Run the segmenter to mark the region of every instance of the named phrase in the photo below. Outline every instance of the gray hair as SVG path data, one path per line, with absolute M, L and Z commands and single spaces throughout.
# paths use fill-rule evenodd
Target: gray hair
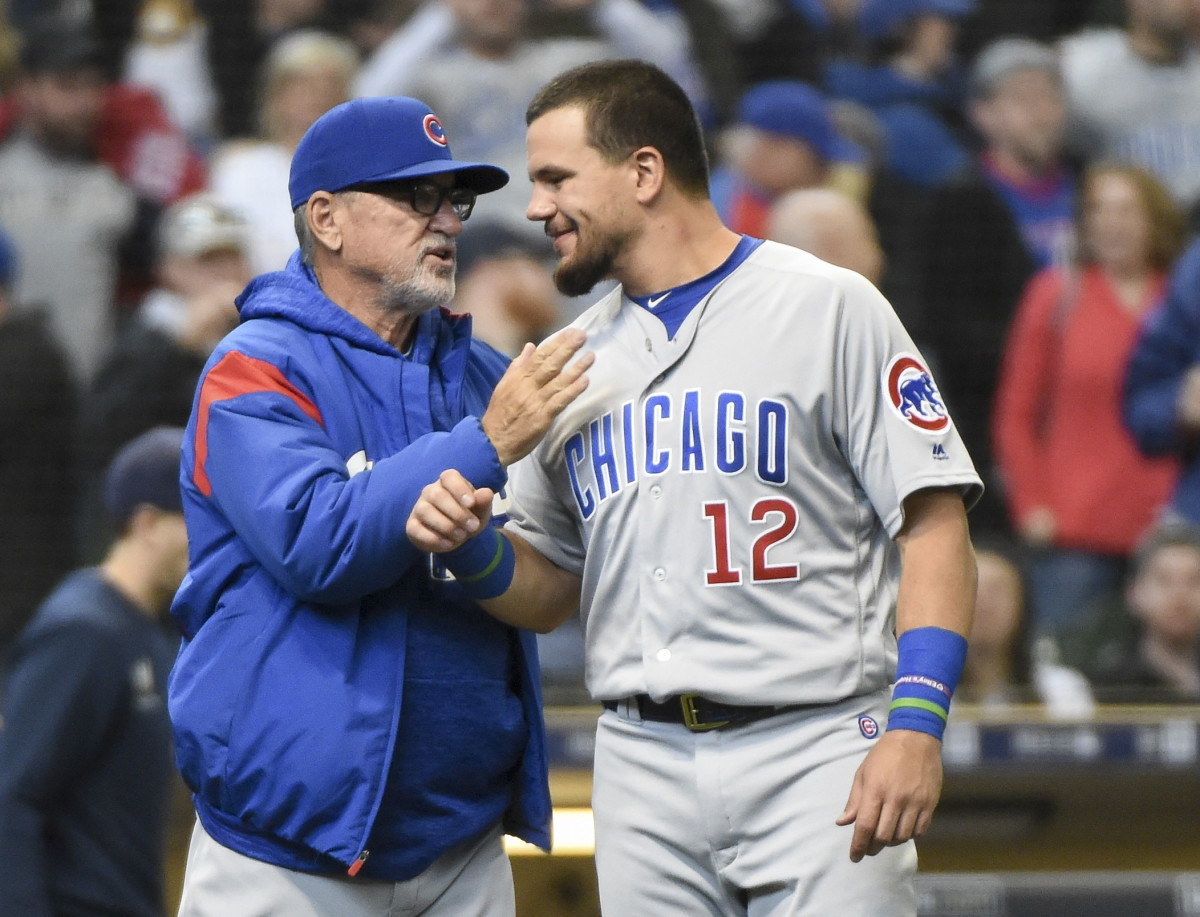
M 305 203 L 294 209 L 294 228 L 298 241 L 303 263 L 309 267 L 313 266 L 315 254 L 315 241 L 308 226 L 306 215 L 307 204 Z

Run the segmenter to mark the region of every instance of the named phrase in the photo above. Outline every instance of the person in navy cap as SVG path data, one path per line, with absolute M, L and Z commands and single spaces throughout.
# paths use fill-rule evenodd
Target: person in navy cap
M 866 193 L 865 152 L 841 134 L 830 102 L 821 91 L 802 81 L 774 80 L 751 87 L 740 99 L 735 126 L 723 137 L 726 164 L 712 173 L 711 197 L 722 219 L 734 230 L 762 238 L 766 234 L 770 208 L 776 199 L 789 191 L 832 186 L 860 200 Z
M 408 540 L 405 523 L 421 492 L 449 468 L 464 468 L 500 493 L 508 465 L 529 452 L 552 420 L 586 385 L 587 355 L 567 364 L 584 343 L 582 332 L 566 332 L 536 349 L 530 343 L 512 363 L 471 336 L 470 318 L 445 311 L 455 291 L 456 240 L 481 195 L 502 187 L 509 176 L 494 165 L 454 160 L 441 120 L 424 103 L 405 97 L 360 98 L 333 108 L 313 124 L 295 150 L 288 183 L 300 246 L 283 271 L 260 275 L 237 299 L 241 324 L 216 347 L 203 370 L 183 445 L 182 491 L 191 549 L 189 571 L 171 609 L 184 637 L 168 694 L 180 767 L 198 812 L 179 907 L 181 915 L 376 915 L 400 901 L 411 915 L 511 917 L 515 912 L 512 876 L 500 839 L 507 832 L 548 849 L 550 810 L 535 638 L 486 616 L 473 601 L 487 575 L 458 581 Z
M 975 9 L 975 0 L 865 0 L 859 12 L 858 29 L 872 49 L 873 61 L 840 60 L 832 62 L 825 70 L 824 87 L 831 96 L 865 106 L 876 118 L 885 138 L 884 168 L 920 188 L 936 188 L 960 175 L 969 165 L 967 146 L 969 134 L 962 112 L 965 81 L 957 49 L 960 25 Z
M 102 563 L 69 574 L 41 605 L 18 639 L 4 703 L 0 745 L 0 900 L 4 914 L 38 917 L 72 914 L 121 914 L 130 917 L 161 917 L 164 913 L 164 849 L 173 779 L 165 691 L 176 643 L 164 625 L 165 613 L 187 567 L 187 534 L 182 513 L 179 479 L 182 427 L 158 427 L 125 444 L 109 465 L 104 481 L 105 505 L 116 534 Z

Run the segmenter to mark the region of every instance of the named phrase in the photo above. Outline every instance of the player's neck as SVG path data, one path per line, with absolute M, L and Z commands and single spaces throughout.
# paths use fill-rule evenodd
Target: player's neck
M 627 251 L 618 268 L 617 277 L 628 296 L 645 296 L 675 287 L 710 273 L 726 261 L 742 237 L 723 225 L 709 200 L 687 202 L 670 208 L 649 222 L 638 242 Z

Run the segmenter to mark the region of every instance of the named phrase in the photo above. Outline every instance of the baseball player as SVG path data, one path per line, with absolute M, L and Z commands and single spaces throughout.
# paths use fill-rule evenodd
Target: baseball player
M 707 196 L 707 164 L 695 115 L 679 87 L 650 65 L 627 61 L 592 64 L 564 73 L 540 92 L 528 111 L 528 169 L 534 185 L 528 217 L 543 222 L 558 255 L 557 285 L 575 295 L 607 276 L 621 284 L 577 320 L 595 357 L 586 391 L 561 414 L 534 453 L 510 471 L 510 527 L 465 540 L 468 524 L 488 520 L 492 493 L 450 470 L 424 491 L 408 522 L 409 539 L 441 558 L 486 609 L 507 623 L 548 631 L 579 607 L 586 628 L 587 688 L 601 703 L 594 767 L 596 854 L 602 909 L 610 915 L 913 915 L 914 838 L 926 831 L 941 788 L 940 739 L 963 659 L 974 599 L 975 569 L 964 509 L 982 487 L 919 353 L 888 304 L 866 279 L 787 246 L 737 235 L 722 225 Z

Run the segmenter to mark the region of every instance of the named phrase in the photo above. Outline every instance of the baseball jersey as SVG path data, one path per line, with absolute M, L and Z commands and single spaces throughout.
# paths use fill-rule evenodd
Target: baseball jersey
M 825 703 L 879 689 L 888 683 L 895 661 L 894 611 L 900 559 L 892 538 L 903 525 L 902 500 L 923 487 L 954 487 L 972 503 L 983 488 L 920 355 L 886 300 L 866 279 L 787 246 L 767 241 L 719 282 L 669 339 L 662 322 L 616 289 L 577 319 L 596 357 L 588 388 L 561 414 L 537 449 L 510 470 L 510 527 L 556 564 L 581 576 L 587 686 L 595 699 L 699 693 L 718 701 L 742 704 Z

